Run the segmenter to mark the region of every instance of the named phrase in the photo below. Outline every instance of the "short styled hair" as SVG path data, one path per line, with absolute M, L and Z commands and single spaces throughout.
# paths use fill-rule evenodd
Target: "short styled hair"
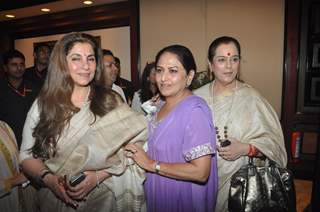
M 46 48 L 49 50 L 51 49 L 49 45 L 44 43 L 41 43 L 37 44 L 34 48 L 34 53 L 37 54 L 39 53 L 41 49 Z
M 102 53 L 104 57 L 105 56 L 109 55 L 114 57 L 114 55 L 111 50 L 106 49 L 102 49 Z
M 24 60 L 25 62 L 25 56 L 19 51 L 15 49 L 11 49 L 13 50 L 9 50 L 4 53 L 2 57 L 3 61 L 3 64 L 6 65 L 10 62 L 8 61 L 14 58 L 20 58 Z

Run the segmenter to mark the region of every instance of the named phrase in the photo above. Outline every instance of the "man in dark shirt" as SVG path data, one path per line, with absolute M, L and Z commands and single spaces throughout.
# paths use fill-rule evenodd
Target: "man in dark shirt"
M 44 44 L 40 44 L 34 48 L 34 54 L 33 52 L 34 58 L 34 66 L 26 69 L 25 76 L 24 74 L 25 79 L 26 79 L 34 83 L 37 83 L 41 88 L 43 84 L 47 73 L 47 69 L 49 61 L 50 52 L 50 48 L 48 45 Z
M 131 105 L 131 104 L 133 97 L 134 93 L 134 89 L 133 84 L 129 81 L 125 79 L 120 77 L 121 73 L 121 66 L 120 59 L 118 57 L 114 57 L 115 61 L 115 64 L 118 69 L 118 74 L 116 79 L 115 84 L 121 87 L 123 90 L 128 104 Z
M 3 58 L 5 77 L 4 79 L 0 81 L 0 120 L 4 121 L 13 129 L 19 148 L 21 144 L 22 138 L 22 133 L 24 124 L 28 111 L 37 95 L 39 91 L 39 87 L 35 84 L 33 84 L 29 81 L 25 80 L 23 77 L 25 70 L 25 59 L 24 55 L 20 52 L 16 50 L 9 50 L 3 54 Z

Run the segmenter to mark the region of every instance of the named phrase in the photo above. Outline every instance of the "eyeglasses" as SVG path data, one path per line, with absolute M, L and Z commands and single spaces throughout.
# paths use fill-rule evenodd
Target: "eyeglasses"
M 218 56 L 213 58 L 215 62 L 219 64 L 220 65 L 227 65 L 228 63 L 234 65 L 232 64 L 237 64 L 239 63 L 241 58 L 240 57 L 239 55 L 233 55 L 235 56 L 228 57 L 222 56 Z

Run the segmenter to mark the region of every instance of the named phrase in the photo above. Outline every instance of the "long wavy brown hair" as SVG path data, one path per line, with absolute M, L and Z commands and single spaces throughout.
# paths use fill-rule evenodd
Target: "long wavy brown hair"
M 95 118 L 93 122 L 96 120 L 96 116 L 103 116 L 110 111 L 115 108 L 118 103 L 117 97 L 105 83 L 104 69 L 101 50 L 93 36 L 84 33 L 74 32 L 66 35 L 59 41 L 56 44 L 50 57 L 50 62 L 48 68 L 48 73 L 46 79 L 38 97 L 38 103 L 40 118 L 33 132 L 33 136 L 35 139 L 35 143 L 31 150 L 34 156 L 35 157 L 39 157 L 43 159 L 47 159 L 55 156 L 56 152 L 57 141 L 61 135 L 63 130 L 69 123 L 72 116 L 80 110 L 79 108 L 75 107 L 71 101 L 71 97 L 74 87 L 74 83 L 69 73 L 66 57 L 76 43 L 87 43 L 91 45 L 94 51 L 97 66 L 94 78 L 90 83 L 90 109 Z

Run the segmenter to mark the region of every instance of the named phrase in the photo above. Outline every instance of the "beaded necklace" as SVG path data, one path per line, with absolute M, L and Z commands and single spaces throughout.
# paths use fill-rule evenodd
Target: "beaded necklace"
M 222 127 L 223 131 L 223 135 L 219 133 L 222 131 L 219 129 L 222 129 L 218 126 L 217 125 L 215 126 L 216 136 L 217 141 L 220 143 L 220 146 L 226 146 L 230 144 L 230 142 L 226 143 L 223 143 L 227 141 L 228 139 L 228 125 L 230 121 L 230 117 L 233 106 L 233 103 L 235 94 L 232 94 L 232 96 L 231 105 L 227 114 L 227 121 L 226 121 L 224 126 Z M 212 100 L 212 106 L 214 103 L 214 96 L 213 91 L 214 83 L 213 83 L 211 88 L 211 92 L 210 92 Z M 237 80 L 235 84 L 234 92 L 236 92 L 237 86 Z

